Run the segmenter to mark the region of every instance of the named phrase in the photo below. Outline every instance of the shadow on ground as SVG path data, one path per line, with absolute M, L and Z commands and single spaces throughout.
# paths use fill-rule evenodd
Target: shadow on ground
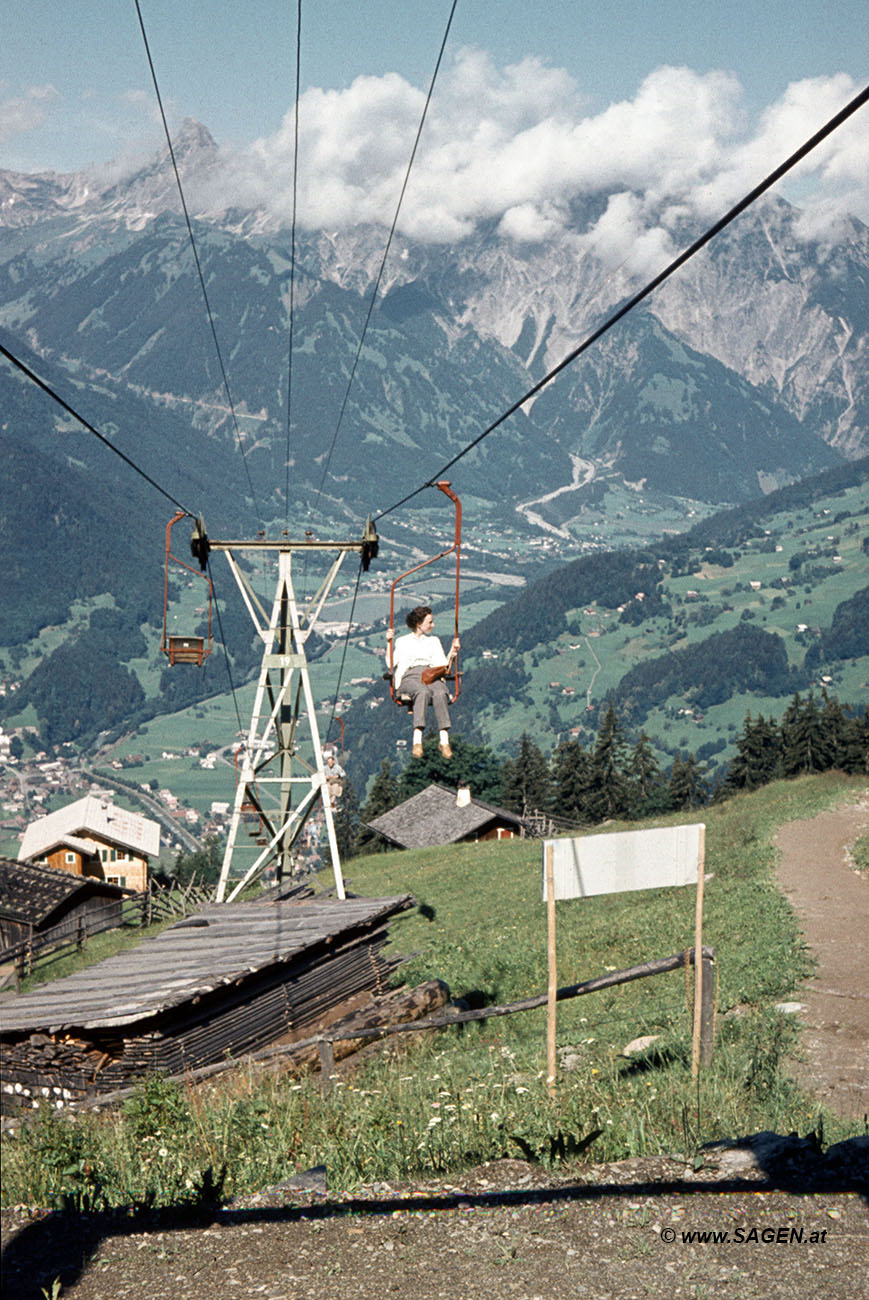
M 726 1194 L 780 1192 L 798 1195 L 857 1193 L 869 1204 L 869 1136 L 854 1138 L 821 1152 L 814 1140 L 760 1133 L 733 1143 L 716 1144 L 704 1150 L 709 1172 L 692 1177 L 615 1182 L 577 1182 L 494 1191 L 441 1190 L 345 1198 L 280 1189 L 283 1204 L 202 1204 L 162 1210 L 116 1210 L 101 1212 L 58 1212 L 28 1221 L 14 1230 L 3 1252 L 4 1297 L 14 1300 L 45 1300 L 57 1278 L 64 1290 L 74 1286 L 105 1243 L 116 1238 L 204 1229 L 216 1223 L 224 1228 L 344 1219 L 350 1216 L 387 1217 L 418 1212 L 428 1213 L 596 1202 L 609 1198 L 621 1203 L 639 1198 L 675 1196 L 687 1201 Z M 245 1201 L 268 1199 L 268 1192 Z

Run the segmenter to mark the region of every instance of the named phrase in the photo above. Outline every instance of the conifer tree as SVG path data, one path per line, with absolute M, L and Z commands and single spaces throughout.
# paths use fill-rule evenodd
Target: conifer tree
M 805 701 L 796 694 L 784 714 L 781 725 L 782 737 L 782 766 L 784 775 L 788 776 L 826 770 L 831 764 L 830 746 L 824 732 L 821 711 L 811 691 Z
M 773 780 L 781 771 L 782 748 L 780 730 L 773 719 L 766 720 L 761 714 L 754 721 L 749 711 L 744 721 L 742 733 L 736 743 L 737 752 L 728 769 L 724 787 L 725 792 L 739 790 L 752 790 Z
M 339 854 L 342 861 L 354 857 L 357 851 L 357 839 L 359 832 L 359 804 L 354 785 L 345 777 L 343 783 L 342 794 L 333 813 L 334 825 Z
M 627 755 L 627 742 L 614 707 L 610 703 L 601 723 L 591 757 L 587 805 L 589 814 L 594 821 L 600 821 L 625 814 L 629 805 L 630 787 L 626 771 Z
M 843 769 L 846 726 L 846 715 L 836 696 L 829 696 L 825 687 L 822 690 L 821 727 L 823 738 L 825 756 L 829 767 Z
M 434 783 L 452 788 L 467 785 L 474 797 L 496 803 L 500 797 L 502 765 L 488 747 L 471 743 L 453 733 L 451 739 L 452 759 L 445 759 L 440 752 L 438 738 L 431 732 L 424 737 L 422 758 L 410 760 L 398 782 L 399 797 L 396 802 L 409 798 Z
M 846 716 L 842 736 L 841 765 L 843 770 L 850 773 L 869 774 L 869 713 L 864 712 L 861 717 Z
M 188 853 L 181 850 L 177 853 L 171 875 L 180 885 L 188 885 L 194 876 L 200 885 L 218 882 L 220 874 L 226 842 L 215 834 L 209 834 L 196 852 Z
M 384 759 L 381 764 L 380 772 L 376 776 L 365 804 L 360 813 L 361 824 L 356 839 L 356 853 L 384 852 L 389 846 L 383 838 L 369 829 L 368 823 L 394 807 L 402 800 L 398 784 L 392 773 L 391 765 L 389 759 Z
M 699 807 L 707 802 L 709 792 L 702 765 L 698 763 L 693 753 L 688 753 L 684 759 L 677 752 L 672 766 L 668 788 L 668 800 L 670 808 L 675 811 Z
M 502 768 L 502 789 L 501 802 L 505 808 L 525 816 L 537 811 L 549 811 L 552 797 L 552 784 L 549 769 L 545 758 L 538 746 L 523 732 L 516 757 L 505 761 Z
M 627 771 L 634 788 L 633 792 L 631 812 L 633 816 L 644 816 L 663 809 L 666 805 L 666 790 L 661 778 L 660 767 L 654 753 L 651 740 L 646 732 L 642 729 L 628 760 Z
M 582 822 L 587 816 L 586 804 L 590 777 L 590 757 L 578 740 L 570 739 L 559 744 L 552 757 L 551 770 L 553 797 L 553 811 L 560 818 L 573 822 Z

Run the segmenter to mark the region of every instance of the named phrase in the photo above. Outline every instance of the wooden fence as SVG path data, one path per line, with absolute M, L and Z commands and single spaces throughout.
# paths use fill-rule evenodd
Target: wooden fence
M 181 1084 L 193 1084 L 232 1068 L 255 1062 L 276 1062 L 285 1057 L 290 1070 L 298 1062 L 307 1068 L 310 1048 L 318 1052 L 323 1091 L 328 1092 L 332 1085 L 336 1057 L 349 1055 L 371 1041 L 393 1035 L 428 1031 L 537 1009 L 546 1006 L 549 994 L 544 993 L 506 1004 L 373 1026 L 360 1024 L 355 1017 L 303 1039 L 270 1047 L 171 1076 L 171 1081 Z M 690 948 L 666 958 L 650 960 L 626 969 L 607 973 L 580 983 L 559 988 L 556 995 L 559 1002 L 637 980 L 687 968 L 695 964 L 695 950 Z M 700 1064 L 705 1067 L 712 1060 L 715 1026 L 715 951 L 704 945 L 701 950 L 702 990 L 700 1041 Z M 134 1085 L 72 1103 L 71 1109 L 110 1105 L 134 1094 Z M 345 1045 L 346 1050 L 336 1052 L 336 1044 Z
M 29 936 L 0 951 L 0 988 L 10 980 L 25 977 L 31 973 L 35 959 L 45 965 L 85 946 L 89 938 L 114 929 L 143 927 L 168 919 L 181 919 L 197 908 L 212 900 L 213 891 L 210 887 L 196 886 L 194 878 L 186 888 L 156 889 L 151 886 L 140 893 L 110 902 L 104 906 L 76 916 L 71 930 L 69 917 L 42 932 L 35 932 L 31 925 Z

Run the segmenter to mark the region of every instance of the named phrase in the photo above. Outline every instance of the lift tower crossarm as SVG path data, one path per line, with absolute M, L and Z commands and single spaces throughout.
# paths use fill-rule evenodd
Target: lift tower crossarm
M 262 539 L 246 540 L 214 540 L 208 537 L 210 551 L 262 550 L 306 550 L 353 551 L 361 553 L 365 544 L 363 541 L 333 541 L 316 539 L 294 540 L 285 539 L 271 540 Z

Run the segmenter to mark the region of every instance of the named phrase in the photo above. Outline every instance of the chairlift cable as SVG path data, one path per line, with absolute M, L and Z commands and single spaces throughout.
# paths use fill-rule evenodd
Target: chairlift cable
M 457 463 L 547 385 L 699 251 L 866 103 L 869 98 L 868 85 L 840 111 L 663 270 L 626 302 L 557 365 L 424 483 L 373 517 L 372 522 L 376 522 L 405 504 L 441 478 Z
M 366 316 L 333 436 L 326 459 L 315 503 L 319 500 L 323 490 L 361 356 L 362 349 L 376 302 L 401 209 L 404 199 L 440 68 L 458 0 L 452 0 L 451 7 L 408 164 L 381 262 L 369 302 Z
M 347 628 L 344 639 L 341 661 L 336 682 L 336 686 L 329 720 L 324 740 L 324 744 L 328 742 L 332 726 L 337 713 L 337 704 L 343 679 L 346 656 L 352 630 L 355 610 L 363 567 L 360 561 Z
M 336 425 L 328 451 L 314 505 L 316 505 L 322 495 L 360 360 L 363 346 L 376 303 L 406 192 L 445 51 L 458 0 L 452 0 L 451 6 L 426 98 L 383 254 L 370 298 L 365 319 Z M 363 569 L 360 563 L 344 644 L 330 720 L 327 729 L 327 740 L 336 714 L 337 702 L 343 678 L 344 668 L 360 581 Z M 298 105 L 296 115 L 296 127 L 298 131 Z M 296 142 L 296 158 L 298 154 L 298 136 Z
M 292 197 L 289 328 L 287 395 L 286 428 L 285 503 L 285 521 L 289 528 L 290 504 L 290 478 L 291 416 L 293 376 L 294 318 L 296 253 L 296 231 L 298 187 L 299 121 L 300 91 L 301 23 L 302 17 L 301 0 L 297 0 L 296 63 Z
M 127 455 L 112 443 L 110 439 L 100 432 L 22 361 L 0 342 L 0 353 L 38 387 L 47 394 L 70 415 L 171 503 L 186 514 L 194 518 L 194 512 L 188 509 L 151 477 Z
M 237 446 L 241 453 L 255 512 L 262 524 L 262 513 L 259 508 L 242 439 L 241 433 L 225 367 L 192 226 L 161 95 L 139 1 L 135 0 L 135 5 L 155 93 L 159 109 L 191 247 L 225 391 L 236 435 Z
M 239 732 L 243 732 L 244 728 L 238 702 L 225 635 L 223 629 L 219 598 L 215 595 L 214 602 L 221 644 L 235 712 Z M 208 559 L 207 564 L 209 577 L 213 580 L 210 561 Z

